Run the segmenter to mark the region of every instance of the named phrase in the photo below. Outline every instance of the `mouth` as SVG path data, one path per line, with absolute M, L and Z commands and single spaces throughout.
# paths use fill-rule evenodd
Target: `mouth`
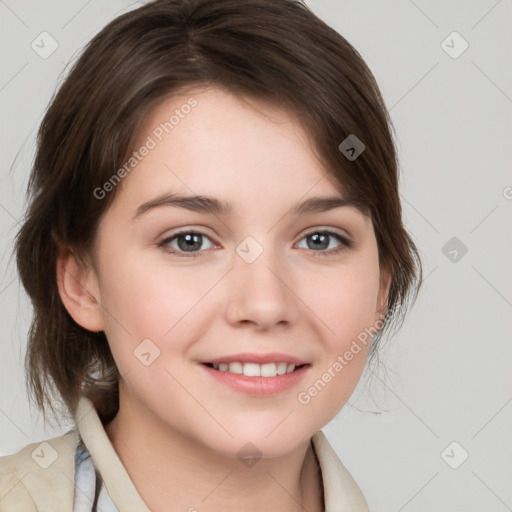
M 220 363 L 207 362 L 202 364 L 210 368 L 219 372 L 225 372 L 239 375 L 243 375 L 247 377 L 259 377 L 270 378 L 290 374 L 299 370 L 300 369 L 310 365 L 307 363 L 299 364 L 283 361 L 260 364 L 253 362 L 231 361 L 233 362 L 218 362 Z
M 302 359 L 289 354 L 278 352 L 259 353 L 251 352 L 245 352 L 236 354 L 226 355 L 215 358 L 209 358 L 198 362 L 208 379 L 214 379 L 209 382 L 216 382 L 242 393 L 263 396 L 277 395 L 297 387 L 310 371 L 312 364 L 306 359 Z
M 214 379 L 210 382 L 217 382 L 234 390 L 248 395 L 265 396 L 278 395 L 297 387 L 309 372 L 310 363 L 298 364 L 284 361 L 259 364 L 251 362 L 232 361 L 228 363 L 216 362 L 206 362 L 199 364 L 209 378 Z

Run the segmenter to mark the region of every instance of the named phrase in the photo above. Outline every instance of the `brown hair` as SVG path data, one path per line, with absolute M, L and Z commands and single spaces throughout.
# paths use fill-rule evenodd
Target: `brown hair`
M 369 353 L 374 356 L 381 333 L 392 324 L 398 327 L 408 304 L 414 300 L 421 282 L 421 264 L 417 249 L 403 227 L 398 187 L 398 166 L 390 119 L 375 79 L 359 54 L 344 38 L 296 0 L 156 0 L 114 19 L 90 41 L 49 105 L 38 132 L 37 151 L 28 187 L 30 202 L 15 244 L 19 274 L 34 307 L 25 364 L 29 390 L 46 421 L 45 402 L 55 414 L 52 396 L 65 405 L 60 414 L 74 413 L 77 402 L 82 393 L 93 401 L 104 424 L 118 413 L 118 373 L 104 332 L 91 332 L 78 325 L 69 315 L 60 298 L 56 281 L 56 262 L 59 246 L 71 247 L 79 256 L 90 252 L 99 221 L 116 194 L 115 188 L 100 201 L 92 192 L 104 185 L 127 160 L 144 117 L 162 101 L 183 90 L 199 86 L 221 86 L 238 95 L 263 100 L 297 115 L 310 136 L 313 145 L 327 172 L 345 194 L 365 208 L 373 220 L 381 266 L 391 273 L 392 281 L 388 297 L 388 310 L 402 312 L 387 319 L 383 329 L 374 338 Z M 365 151 L 354 160 L 348 160 L 338 147 L 351 133 L 364 142 Z

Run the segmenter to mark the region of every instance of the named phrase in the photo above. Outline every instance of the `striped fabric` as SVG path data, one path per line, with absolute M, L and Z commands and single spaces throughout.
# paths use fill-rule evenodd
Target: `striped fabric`
M 75 454 L 75 487 L 73 512 L 120 512 L 113 503 L 103 482 L 100 475 L 95 468 L 91 456 L 80 437 Z

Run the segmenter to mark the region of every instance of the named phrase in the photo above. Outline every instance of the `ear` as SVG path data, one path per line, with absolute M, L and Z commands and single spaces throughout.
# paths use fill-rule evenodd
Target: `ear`
M 56 265 L 57 283 L 60 297 L 66 309 L 76 323 L 88 330 L 97 332 L 104 330 L 103 316 L 100 302 L 98 282 L 96 274 L 90 265 L 86 265 L 71 249 L 62 247 L 59 251 Z
M 375 317 L 374 322 L 376 323 L 379 319 L 382 320 L 385 316 L 387 311 L 389 290 L 391 285 L 392 279 L 392 275 L 388 268 L 382 268 L 380 278 L 380 286 L 378 295 L 377 300 L 377 304 Z

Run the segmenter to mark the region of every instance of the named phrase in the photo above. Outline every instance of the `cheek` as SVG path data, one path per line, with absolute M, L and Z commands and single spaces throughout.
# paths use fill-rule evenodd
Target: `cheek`
M 298 402 L 310 413 L 326 422 L 330 421 L 347 401 L 357 384 L 363 371 L 370 346 L 372 327 L 374 327 L 379 285 L 379 267 L 375 255 L 370 253 L 366 258 L 359 259 L 356 263 L 315 281 L 318 286 L 311 290 L 309 305 L 321 322 L 323 346 L 323 354 L 313 379 L 305 385 L 298 397 Z
M 194 315 L 194 311 L 200 309 L 202 300 L 215 281 L 210 271 L 202 275 L 198 268 L 182 266 L 171 269 L 162 259 L 150 257 L 140 252 L 124 252 L 122 258 L 115 254 L 114 247 L 105 262 L 102 272 L 101 300 L 104 311 L 105 331 L 116 361 L 124 360 L 128 363 L 133 352 L 144 339 L 151 339 L 161 351 L 178 351 L 184 349 L 179 340 L 184 344 L 191 336 L 190 329 L 199 328 L 200 322 L 189 322 Z M 182 331 L 186 326 L 188 335 L 184 337 Z
M 371 253 L 367 257 L 357 260 L 352 264 L 335 271 L 316 276 L 314 286 L 310 286 L 308 291 L 304 292 L 309 299 L 307 304 L 324 325 L 331 350 L 339 351 L 350 345 L 351 341 L 366 329 L 371 327 L 375 320 L 379 287 L 379 268 L 378 263 Z

